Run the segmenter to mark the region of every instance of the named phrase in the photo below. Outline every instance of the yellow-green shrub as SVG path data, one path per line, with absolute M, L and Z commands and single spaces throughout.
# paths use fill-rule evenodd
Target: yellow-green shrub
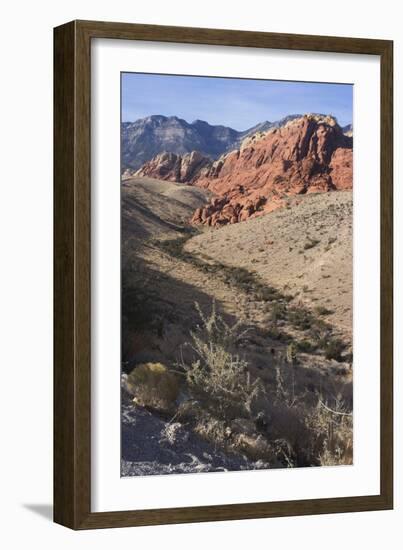
M 136 366 L 128 376 L 127 385 L 134 397 L 133 401 L 139 405 L 163 411 L 170 412 L 174 406 L 179 393 L 179 384 L 175 375 L 168 370 L 166 366 L 161 363 L 146 363 Z

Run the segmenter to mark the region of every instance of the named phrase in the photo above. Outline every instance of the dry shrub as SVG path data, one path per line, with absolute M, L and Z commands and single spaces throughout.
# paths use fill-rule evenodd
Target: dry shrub
M 283 354 L 278 354 L 271 381 L 267 377 L 264 385 L 259 377 L 252 379 L 247 361 L 236 354 L 236 345 L 241 336 L 239 323 L 229 326 L 217 312 L 213 303 L 212 312 L 206 316 L 196 304 L 202 323 L 191 333 L 191 340 L 187 345 L 192 352 L 193 359 L 179 361 L 179 365 L 186 382 L 190 400 L 179 408 L 181 418 L 190 422 L 197 433 L 209 440 L 226 448 L 241 452 L 254 460 L 263 459 L 274 467 L 290 467 L 352 464 L 352 420 L 351 383 L 335 382 L 334 378 L 316 368 L 308 369 L 299 365 L 296 345 L 290 344 Z
M 170 445 L 175 445 L 179 440 L 182 444 L 187 441 L 189 437 L 189 433 L 183 426 L 180 422 L 174 422 L 170 421 L 172 422 L 167 423 L 165 427 L 161 430 L 160 439 L 160 443 L 164 444 L 168 443 Z
M 311 430 L 314 436 L 313 441 L 317 441 L 313 450 L 320 466 L 351 465 L 353 462 L 353 418 L 352 413 L 339 396 L 335 400 L 331 409 L 319 396 L 317 406 L 309 412 L 307 419 L 307 424 Z
M 172 412 L 179 393 L 179 384 L 175 375 L 167 369 L 167 367 L 160 363 L 145 363 L 136 366 L 128 376 L 126 384 L 128 390 L 134 397 L 133 401 L 138 405 L 165 412 Z
M 207 408 L 218 415 L 220 419 L 231 419 L 237 416 L 250 416 L 252 412 L 252 406 L 254 402 L 264 390 L 260 378 L 252 379 L 248 367 L 248 363 L 233 351 L 236 341 L 245 333 L 240 333 L 240 327 L 239 322 L 230 327 L 216 311 L 215 303 L 213 302 L 211 313 L 206 317 L 197 303 L 196 306 L 201 322 L 195 330 L 190 332 L 191 340 L 188 344 L 193 352 L 193 360 L 189 362 L 182 359 L 179 364 L 192 396 L 201 399 Z
M 220 420 L 208 414 L 202 414 L 198 419 L 195 425 L 194 430 L 197 434 L 206 439 L 210 441 L 214 441 L 216 444 L 225 445 L 228 439 L 228 434 L 226 430 L 226 423 L 222 420 Z
M 237 419 L 230 423 L 218 419 L 214 416 L 204 412 L 197 420 L 194 426 L 194 431 L 199 435 L 205 439 L 223 447 L 228 451 L 241 453 L 250 459 L 256 461 L 262 460 L 274 467 L 289 466 L 288 457 L 286 460 L 283 451 L 284 446 L 279 446 L 278 441 L 269 442 L 267 438 L 261 434 L 257 433 L 254 424 L 250 420 L 242 419 Z
M 270 441 L 281 439 L 287 443 L 284 453 L 290 465 L 295 466 L 312 466 L 346 464 L 352 464 L 353 420 L 351 410 L 352 406 L 349 396 L 351 389 L 351 384 L 341 384 L 336 385 L 329 380 L 322 379 L 318 372 L 310 371 L 311 376 L 307 378 L 307 369 L 289 365 L 286 361 L 280 359 L 276 367 L 276 376 L 271 388 L 267 388 L 268 396 L 266 414 L 269 419 L 267 431 L 267 436 Z M 316 391 L 307 391 L 307 379 L 311 380 Z M 322 393 L 318 393 L 318 388 L 322 388 Z
M 276 460 L 276 456 L 272 446 L 270 444 L 262 435 L 250 435 L 242 433 L 234 437 L 232 444 L 233 448 L 242 452 L 254 461 L 261 460 L 269 461 L 272 465 Z

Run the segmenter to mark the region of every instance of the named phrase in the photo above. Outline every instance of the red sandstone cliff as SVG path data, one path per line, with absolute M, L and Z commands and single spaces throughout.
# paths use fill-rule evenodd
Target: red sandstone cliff
M 171 153 L 162 153 L 144 165 L 136 174 L 165 180 L 182 182 L 207 188 L 215 194 L 210 204 L 196 210 L 192 219 L 192 223 L 218 226 L 245 220 L 273 210 L 284 204 L 287 195 L 336 190 L 352 188 L 352 167 L 353 163 L 352 138 L 345 135 L 335 120 L 331 116 L 306 115 L 289 123 L 283 127 L 256 134 L 244 140 L 240 148 L 224 155 L 213 162 L 196 151 L 182 157 Z

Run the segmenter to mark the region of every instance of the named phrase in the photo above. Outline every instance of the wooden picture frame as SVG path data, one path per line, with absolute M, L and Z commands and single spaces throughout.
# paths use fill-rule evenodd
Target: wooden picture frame
M 300 35 L 85 21 L 73 21 L 54 29 L 54 346 L 54 521 L 73 529 L 86 529 L 287 516 L 391 509 L 393 505 L 393 376 L 392 372 L 393 324 L 392 186 L 393 176 L 393 42 L 381 40 Z M 380 494 L 353 497 L 144 510 L 134 510 L 92 513 L 90 499 L 91 462 L 90 365 L 91 349 L 90 232 L 91 210 L 90 179 L 90 125 L 91 41 L 95 38 L 105 38 L 229 46 L 362 54 L 380 56 L 381 62 L 381 381 L 381 451 Z

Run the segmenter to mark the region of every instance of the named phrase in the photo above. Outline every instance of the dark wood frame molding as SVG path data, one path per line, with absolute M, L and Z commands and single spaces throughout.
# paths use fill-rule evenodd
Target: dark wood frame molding
M 54 29 L 54 292 L 54 521 L 73 529 L 101 528 L 316 514 L 391 509 L 393 505 L 393 238 L 392 231 L 393 171 L 393 42 L 382 40 L 300 35 L 85 21 L 73 21 Z M 251 47 L 378 55 L 381 59 L 381 346 L 381 485 L 379 495 L 293 501 L 92 513 L 90 503 L 91 462 L 90 457 L 91 426 L 90 409 L 90 333 L 91 327 L 90 304 L 90 229 L 91 209 L 90 186 L 90 59 L 92 38 L 104 38 Z

